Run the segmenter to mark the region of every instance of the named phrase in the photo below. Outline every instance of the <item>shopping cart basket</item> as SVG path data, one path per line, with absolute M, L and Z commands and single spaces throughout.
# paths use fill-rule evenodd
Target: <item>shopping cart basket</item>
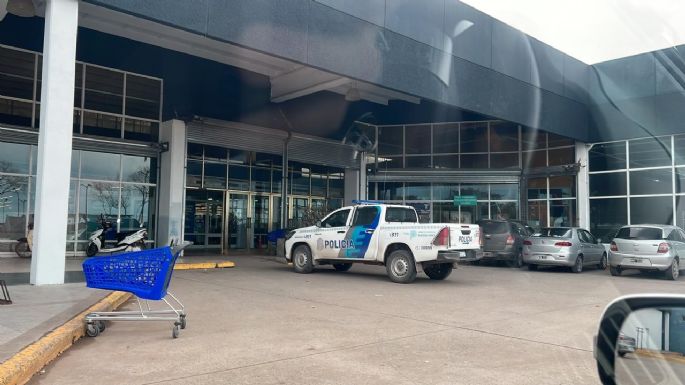
M 182 250 L 192 243 L 187 242 L 177 246 L 157 248 L 108 256 L 94 257 L 83 261 L 83 271 L 86 279 L 87 287 L 92 288 L 130 292 L 135 295 L 139 310 L 129 311 L 95 312 L 87 314 L 85 318 L 87 336 L 97 337 L 105 328 L 105 321 L 173 321 L 174 325 L 172 331 L 173 338 L 177 338 L 181 330 L 186 328 L 186 314 L 183 305 L 168 289 L 176 259 Z M 157 301 L 161 300 L 169 307 L 162 310 L 151 310 L 149 300 Z M 144 299 L 145 307 L 141 303 L 140 299 Z M 172 299 L 173 303 L 166 298 Z

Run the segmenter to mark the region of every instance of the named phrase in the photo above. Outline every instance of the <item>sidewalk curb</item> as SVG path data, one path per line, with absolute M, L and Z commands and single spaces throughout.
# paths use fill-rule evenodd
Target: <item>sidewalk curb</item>
M 226 268 L 230 268 L 235 267 L 235 263 L 230 261 L 226 261 L 222 262 L 215 262 L 193 263 L 176 263 L 173 270 L 192 270 L 205 269 Z
M 47 334 L 35 342 L 26 347 L 6 361 L 0 364 L 0 385 L 22 385 L 26 383 L 45 366 L 74 344 L 80 338 L 85 335 L 84 319 L 87 314 L 96 311 L 112 311 L 119 307 L 131 297 L 130 293 L 116 291 L 111 293 L 101 300 L 62 325 Z
M 652 351 L 644 349 L 637 349 L 634 354 L 657 359 L 662 359 L 668 361 L 683 364 L 685 364 L 685 356 L 679 353 L 667 352 Z

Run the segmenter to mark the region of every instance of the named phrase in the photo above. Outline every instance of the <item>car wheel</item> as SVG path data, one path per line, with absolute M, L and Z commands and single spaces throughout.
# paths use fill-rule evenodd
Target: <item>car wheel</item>
M 15 246 L 15 250 L 14 250 L 17 255 L 22 258 L 30 258 L 31 256 L 31 251 L 27 242 L 18 242 Z
M 352 266 L 352 264 L 350 263 L 337 263 L 332 265 L 336 271 L 344 272 L 350 270 L 350 269 Z
M 423 269 L 426 275 L 432 280 L 443 280 L 447 278 L 452 272 L 453 268 L 453 263 L 439 263 L 441 264 L 436 264 L 424 265 Z
M 620 276 L 621 274 L 621 269 L 618 267 L 610 266 L 609 269 L 611 275 L 614 276 Z
M 396 283 L 410 283 L 415 280 L 417 272 L 415 263 L 413 257 L 409 251 L 403 250 L 395 250 L 388 256 L 386 263 L 386 270 L 390 280 Z
M 578 255 L 575 262 L 571 269 L 572 272 L 575 273 L 581 273 L 583 269 L 583 256 Z
M 538 269 L 538 265 L 532 264 L 528 264 L 528 270 L 533 271 L 537 271 Z
M 670 267 L 665 271 L 665 275 L 666 279 L 671 280 L 676 280 L 679 276 L 679 261 L 677 257 L 673 259 L 673 260 Z
M 606 253 L 604 253 L 601 258 L 599 265 L 598 263 L 598 268 L 601 270 L 605 270 L 607 266 L 608 260 L 607 260 L 608 258 Z
M 306 245 L 300 245 L 295 248 L 292 256 L 294 271 L 298 273 L 305 274 L 311 273 L 314 269 L 313 259 L 310 248 Z

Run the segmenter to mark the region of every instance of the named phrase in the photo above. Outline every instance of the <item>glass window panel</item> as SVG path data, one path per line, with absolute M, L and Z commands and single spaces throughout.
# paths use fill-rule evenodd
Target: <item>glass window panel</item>
M 626 167 L 626 146 L 625 142 L 618 142 L 614 143 L 595 144 L 589 151 L 589 171 L 603 171 L 625 169 Z
M 161 81 L 131 74 L 126 74 L 126 114 L 128 115 L 152 119 L 159 119 L 161 90 Z
M 227 149 L 220 147 L 205 145 L 204 148 L 204 160 L 227 161 Z
M 543 199 L 547 198 L 547 178 L 530 178 L 527 183 L 527 195 L 528 199 Z
M 431 200 L 431 187 L 430 183 L 405 183 L 405 200 Z
M 0 172 L 5 173 L 12 173 L 29 174 L 29 164 L 31 152 L 31 146 L 29 145 L 12 143 L 0 142 Z
M 139 156 L 123 155 L 122 164 L 122 181 L 142 183 L 156 183 L 157 162 L 155 158 Z
M 592 174 L 589 176 L 590 196 L 613 196 L 626 195 L 627 191 L 626 172 L 618 172 L 614 173 Z
M 685 196 L 676 196 L 676 225 L 682 229 L 685 229 Z
M 630 214 L 631 224 L 672 224 L 673 218 L 673 205 L 672 196 L 667 196 L 665 197 L 634 197 L 630 199 Z
M 329 174 L 329 198 L 344 198 L 344 172 L 335 172 Z
M 327 174 L 318 174 L 314 173 L 316 174 L 312 174 L 311 185 L 311 195 L 316 196 L 320 196 L 324 197 L 327 196 Z
M 235 150 L 231 149 L 230 151 L 229 149 L 229 163 L 234 164 L 250 165 L 250 152 L 241 150 Z
M 431 156 L 405 156 L 405 168 L 431 168 Z
M 294 169 L 292 172 L 291 186 L 292 190 L 292 194 L 297 195 L 310 195 L 310 172 L 309 168 L 301 166 L 293 165 Z
M 282 184 L 282 171 L 280 168 L 278 169 L 273 170 L 272 175 L 272 192 L 275 193 L 279 193 L 281 192 Z
M 481 152 L 488 152 L 488 132 L 487 123 L 462 123 L 460 133 L 460 148 L 462 153 Z
M 249 189 L 250 167 L 230 165 L 229 168 L 229 175 L 228 188 L 234 190 L 248 191 Z
M 203 145 L 198 144 L 194 143 L 188 143 L 187 146 L 187 154 L 188 158 L 193 159 L 203 159 Z
M 460 223 L 465 223 L 476 224 L 480 219 L 489 219 L 489 204 L 486 202 L 480 202 L 475 206 L 460 206 Z
M 547 150 L 539 150 L 537 151 L 533 151 L 523 152 L 523 164 L 524 168 L 539 168 L 547 166 L 547 160 L 546 158 L 547 154 Z
M 453 202 L 433 202 L 433 223 L 460 223 L 459 208 L 458 206 L 454 206 Z
M 204 182 L 203 186 L 206 188 L 226 189 L 226 181 L 227 165 L 222 163 L 205 162 L 204 167 Z
M 568 198 L 576 196 L 576 188 L 575 184 L 576 180 L 575 176 L 559 176 L 555 177 L 549 177 L 549 194 L 550 198 Z
M 383 156 L 378 158 L 378 168 L 380 171 L 388 169 L 394 169 L 403 168 L 403 157 L 391 157 Z
M 280 167 L 282 164 L 282 155 L 278 155 L 262 153 L 255 153 L 255 165 L 270 167 L 273 166 Z
M 490 200 L 514 200 L 518 201 L 519 197 L 519 184 L 490 184 Z
M 379 142 L 378 155 L 401 155 L 403 152 L 403 126 L 388 126 L 386 127 L 378 127 Z
M 77 190 L 79 187 L 79 182 L 76 180 L 71 180 L 70 183 L 68 207 L 67 220 L 67 250 L 73 250 L 74 244 L 75 241 L 87 239 L 87 235 L 91 235 L 87 231 L 85 217 L 82 222 L 79 218 L 77 222 L 76 209 L 76 204 Z
M 460 157 L 460 168 L 473 168 L 484 169 L 488 168 L 488 154 L 462 154 Z
M 74 110 L 73 121 L 73 133 L 78 134 L 82 133 L 81 132 L 81 124 L 82 114 L 81 110 Z M 35 123 L 35 127 L 38 128 L 40 127 L 40 117 L 39 106 L 36 106 Z
M 525 127 L 522 127 L 521 145 L 521 149 L 525 151 L 532 150 L 543 149 L 547 147 L 547 136 L 546 132 L 539 130 L 529 128 Z
M 433 183 L 433 200 L 448 200 L 453 201 L 454 197 L 459 195 L 459 184 L 437 184 Z
M 80 150 L 72 150 L 71 162 L 70 173 L 71 178 L 79 178 Z M 37 146 L 32 146 L 33 148 L 32 154 L 33 158 L 32 175 L 37 175 Z
M 121 155 L 115 154 L 95 152 L 85 151 L 81 151 L 81 178 L 85 179 L 108 180 L 119 181 L 120 163 L 120 159 Z
M 630 195 L 636 195 L 663 194 L 672 194 L 672 172 L 670 168 L 668 169 L 656 169 L 640 171 L 630 171 Z
M 108 115 L 85 111 L 83 115 L 83 134 L 90 135 L 110 137 L 120 138 L 121 136 L 122 118 L 117 116 Z
M 86 66 L 85 95 L 85 100 L 84 107 L 87 109 L 121 114 L 123 111 L 123 92 L 124 74 L 119 72 L 92 66 Z
M 14 241 L 17 239 L 25 236 L 27 223 L 27 211 L 28 184 L 29 178 L 27 177 L 4 175 L 0 174 L 0 239 Z
M 499 152 L 518 151 L 519 147 L 518 144 L 518 125 L 507 122 L 492 122 L 490 125 L 490 152 Z
M 159 124 L 160 123 L 133 119 L 127 117 L 125 120 L 124 131 L 124 138 L 133 140 L 153 142 L 157 142 L 159 137 Z
M 328 199 L 327 202 L 327 207 L 329 211 L 334 210 L 335 210 L 342 207 L 343 205 L 343 199 L 339 199 L 337 198 L 335 199 Z
M 391 200 L 404 200 L 403 194 L 404 190 L 403 187 L 403 183 L 389 182 L 387 183 L 378 183 L 378 193 L 379 199 L 384 201 Z
M 439 124 L 433 125 L 433 153 L 459 153 L 459 124 L 455 123 L 453 124 Z
M 271 192 L 271 170 L 262 168 L 252 168 L 252 190 L 256 192 Z
M 652 138 L 629 141 L 629 150 L 630 168 L 669 166 L 671 165 L 671 155 L 670 157 L 671 148 L 670 137 L 665 137 L 663 138 Z
M 410 202 L 406 205 L 412 206 L 415 210 L 417 214 L 420 223 L 430 223 L 431 219 L 431 208 L 430 210 L 431 204 L 429 203 L 424 203 Z
M 32 104 L 29 102 L 24 102 L 0 98 L 0 123 L 18 126 L 31 127 L 32 117 Z
M 433 168 L 442 169 L 459 169 L 459 155 L 437 155 L 433 157 Z
M 676 168 L 675 171 L 676 172 L 675 179 L 675 192 L 678 193 L 685 193 L 685 168 Z
M 548 133 L 548 142 L 547 146 L 550 148 L 555 147 L 568 146 L 572 146 L 575 144 L 574 140 L 564 136 L 559 135 L 552 133 Z
M 505 220 L 518 219 L 518 202 L 490 202 L 490 215 L 492 219 Z
M 681 165 L 685 164 L 685 135 L 677 135 L 673 137 L 674 139 L 674 151 L 675 161 L 676 165 Z
M 492 153 L 494 154 L 490 154 L 490 168 L 496 169 L 513 168 L 519 168 L 519 153 L 504 153 L 496 154 Z
M 7 96 L 32 100 L 33 98 L 33 83 L 35 60 L 35 54 L 6 48 L 0 46 L 0 94 Z
M 202 187 L 202 162 L 200 161 L 188 160 L 186 170 L 186 186 L 191 187 Z
M 548 227 L 547 216 L 547 201 L 528 201 L 528 224 L 535 229 L 539 229 L 544 227 Z
M 121 232 L 130 231 L 136 231 L 141 228 L 146 228 L 149 235 L 153 235 L 155 231 L 149 227 L 153 223 L 152 218 L 152 214 L 154 206 L 154 187 L 142 185 L 124 185 L 122 189 L 120 219 L 119 226 Z
M 551 226 L 558 227 L 566 227 L 577 226 L 576 203 L 575 199 L 565 200 L 550 200 L 549 205 Z
M 470 195 L 475 195 L 478 200 L 488 200 L 488 184 L 461 184 L 461 196 Z
M 405 154 L 431 154 L 431 129 L 430 125 L 410 125 L 405 127 Z
M 610 198 L 608 199 L 594 199 L 590 200 L 590 231 L 596 238 L 601 238 L 604 243 L 608 243 L 619 228 L 628 224 L 627 211 L 627 198 Z
M 548 150 L 548 162 L 549 166 L 566 165 L 575 163 L 575 147 L 566 148 L 552 149 Z
M 113 226 L 109 234 L 104 235 L 106 239 L 113 239 L 113 234 L 116 233 L 116 222 L 119 211 L 119 196 L 122 189 L 119 183 L 97 182 L 91 182 L 83 181 L 80 183 L 79 212 L 79 216 L 85 223 L 86 233 L 82 239 L 87 239 L 87 235 L 99 228 L 100 228 L 100 216 L 104 215 L 106 220 L 111 222 Z M 127 206 L 128 202 L 124 202 L 124 210 L 128 210 Z

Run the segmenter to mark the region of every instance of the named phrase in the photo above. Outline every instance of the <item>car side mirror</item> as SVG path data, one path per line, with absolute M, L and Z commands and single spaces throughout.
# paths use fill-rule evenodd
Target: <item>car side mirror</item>
M 596 240 L 597 244 L 601 244 L 602 243 L 602 239 L 601 238 L 597 238 Z
M 322 227 L 322 223 L 321 221 L 317 221 L 315 225 L 317 226 L 315 227 Z
M 618 298 L 608 305 L 601 318 L 598 333 L 595 338 L 594 354 L 600 379 L 602 384 L 677 383 L 685 371 L 685 339 L 682 334 L 685 327 L 685 295 L 660 294 L 662 295 L 631 295 Z

